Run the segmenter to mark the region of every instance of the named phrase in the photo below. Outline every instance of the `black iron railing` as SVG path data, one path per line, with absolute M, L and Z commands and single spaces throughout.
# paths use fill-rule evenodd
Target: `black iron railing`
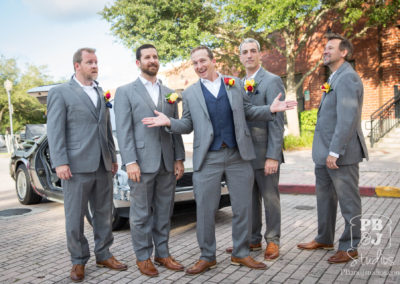
M 371 113 L 370 122 L 371 131 L 370 134 L 370 140 L 371 148 L 376 143 L 386 134 L 395 127 L 400 124 L 400 96 L 399 85 L 394 85 L 394 96 L 372 114 Z

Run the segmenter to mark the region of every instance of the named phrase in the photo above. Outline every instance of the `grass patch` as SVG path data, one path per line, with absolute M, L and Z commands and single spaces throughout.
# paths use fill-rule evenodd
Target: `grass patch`
M 284 137 L 284 142 L 285 150 L 292 150 L 311 149 L 313 140 L 314 132 L 304 131 L 299 137 L 291 135 L 288 135 Z

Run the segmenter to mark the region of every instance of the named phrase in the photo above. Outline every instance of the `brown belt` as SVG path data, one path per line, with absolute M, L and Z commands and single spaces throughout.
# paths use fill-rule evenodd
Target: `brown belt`
M 223 143 L 222 142 L 221 148 L 227 148 L 229 146 L 227 144 Z

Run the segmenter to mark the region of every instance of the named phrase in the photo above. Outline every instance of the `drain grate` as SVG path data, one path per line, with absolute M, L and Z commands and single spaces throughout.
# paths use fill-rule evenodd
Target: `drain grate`
M 7 217 L 11 216 L 22 215 L 28 213 L 32 211 L 32 209 L 20 208 L 16 208 L 14 209 L 8 209 L 0 211 L 0 217 Z
M 296 206 L 295 209 L 302 210 L 311 210 L 315 208 L 314 206 L 298 205 L 300 206 Z

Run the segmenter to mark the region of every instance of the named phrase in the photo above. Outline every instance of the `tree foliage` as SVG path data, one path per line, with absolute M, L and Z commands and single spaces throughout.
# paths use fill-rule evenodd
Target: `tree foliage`
M 9 114 L 8 97 L 4 85 L 4 81 L 8 79 L 14 84 L 10 92 L 11 96 L 11 102 L 13 106 L 13 128 L 15 132 L 21 130 L 27 124 L 44 123 L 46 122 L 45 115 L 46 107 L 38 102 L 38 100 L 28 95 L 27 92 L 30 88 L 53 83 L 52 82 L 49 76 L 45 74 L 46 71 L 45 66 L 40 66 L 28 65 L 23 73 L 17 66 L 17 61 L 13 58 L 5 58 L 4 56 L 0 56 L 0 133 L 4 133 L 10 127 Z
M 126 0 L 117 0 L 110 6 L 106 6 L 101 13 L 104 18 L 112 24 L 112 32 L 128 47 L 134 49 L 144 43 L 154 43 L 157 47 L 160 58 L 165 62 L 173 60 L 177 58 L 185 58 L 189 49 L 194 47 L 202 43 L 207 43 L 212 46 L 214 26 L 219 18 L 215 10 L 210 4 L 205 1 L 199 0 L 185 1 L 187 0 L 159 0 L 155 1 L 147 0 L 138 0 L 134 1 Z
M 101 14 L 112 26 L 112 32 L 127 46 L 133 49 L 146 42 L 155 43 L 162 61 L 166 62 L 176 59 L 185 59 L 189 57 L 189 50 L 199 44 L 203 44 L 213 48 L 219 60 L 227 67 L 233 67 L 240 72 L 241 68 L 238 58 L 238 46 L 243 38 L 250 37 L 256 38 L 264 48 L 275 49 L 286 58 L 287 98 L 296 99 L 296 91 L 302 84 L 305 78 L 317 68 L 321 61 L 304 74 L 299 82 L 295 83 L 296 60 L 303 50 L 318 27 L 327 17 L 331 13 L 335 14 L 334 20 L 342 24 L 343 30 L 350 38 L 364 35 L 369 28 L 377 26 L 385 26 L 398 18 L 399 14 L 399 0 L 245 0 L 195 0 L 191 1 L 181 0 L 160 0 L 156 1 L 146 0 L 115 0 L 112 5 L 105 7 Z M 299 126 L 297 114 L 292 113 L 288 119 L 290 132 L 299 135 Z

